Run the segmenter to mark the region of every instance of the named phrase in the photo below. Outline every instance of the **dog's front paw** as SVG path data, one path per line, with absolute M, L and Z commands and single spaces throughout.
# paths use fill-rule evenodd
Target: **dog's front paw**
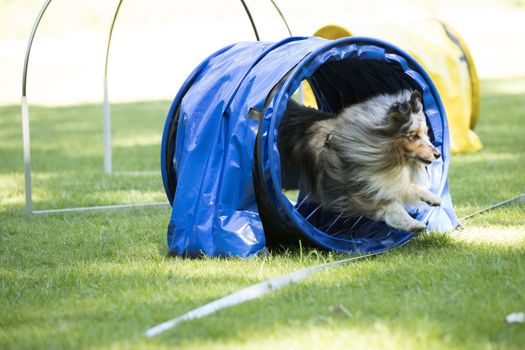
M 429 205 L 434 207 L 442 205 L 441 204 L 441 199 L 438 197 L 434 195 L 428 195 L 421 199 L 423 201 Z
M 417 234 L 425 230 L 426 230 L 426 225 L 418 221 L 417 221 L 413 223 L 412 223 L 408 229 L 408 231 L 413 233 L 416 234 Z

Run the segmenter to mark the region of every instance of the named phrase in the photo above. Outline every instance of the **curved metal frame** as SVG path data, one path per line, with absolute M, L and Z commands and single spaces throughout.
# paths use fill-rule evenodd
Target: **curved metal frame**
M 31 165 L 30 138 L 30 128 L 29 111 L 28 107 L 26 86 L 27 84 L 27 74 L 31 49 L 34 38 L 38 27 L 45 12 L 52 0 L 47 0 L 44 4 L 37 16 L 30 35 L 25 54 L 22 81 L 22 95 L 21 102 L 22 124 L 23 147 L 24 167 L 25 189 L 26 213 L 33 214 L 32 203 Z
M 255 36 L 257 41 L 260 41 L 260 39 L 255 23 L 247 5 L 244 0 L 240 0 L 247 15 L 249 19 L 251 24 L 254 31 Z
M 109 55 L 113 31 L 118 14 L 123 1 L 124 0 L 119 0 L 119 2 L 114 13 L 109 32 L 105 58 L 104 73 L 104 89 L 103 112 L 103 147 L 104 151 L 103 155 L 104 165 L 104 171 L 107 175 L 112 173 L 112 157 L 111 134 L 111 111 L 109 99 L 108 84 L 108 71 Z
M 290 36 L 293 36 L 290 28 L 282 12 L 274 0 L 270 0 L 270 1 L 276 10 L 283 21 L 285 25 Z
M 167 205 L 170 203 L 159 203 L 131 204 L 77 208 L 72 208 L 45 210 L 34 211 L 32 200 L 31 163 L 30 128 L 29 111 L 27 99 L 27 76 L 29 64 L 29 59 L 32 46 L 38 27 L 46 11 L 52 0 L 46 0 L 37 16 L 28 40 L 24 62 L 22 81 L 22 95 L 21 102 L 24 167 L 26 211 L 29 214 L 41 214 L 61 212 L 116 209 L 156 205 Z M 104 171 L 107 175 L 112 172 L 111 124 L 111 113 L 108 86 L 108 74 L 109 56 L 113 32 L 123 0 L 119 0 L 118 4 L 114 13 L 109 32 L 105 58 L 104 73 L 103 127 L 104 149 Z M 244 0 L 240 0 L 253 28 L 256 39 L 260 40 L 256 25 L 248 7 Z M 292 35 L 287 22 L 276 3 L 272 0 L 270 0 L 272 4 L 279 14 L 285 24 L 289 34 Z

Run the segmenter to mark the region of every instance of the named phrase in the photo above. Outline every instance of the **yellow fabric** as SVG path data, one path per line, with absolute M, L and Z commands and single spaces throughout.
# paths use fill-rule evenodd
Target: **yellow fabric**
M 423 21 L 399 24 L 395 23 L 376 24 L 367 26 L 356 26 L 352 31 L 335 25 L 328 25 L 318 30 L 314 35 L 329 39 L 335 39 L 351 35 L 370 36 L 385 40 L 405 50 L 422 65 L 433 81 L 437 88 L 444 105 L 447 115 L 451 139 L 451 152 L 456 153 L 474 152 L 480 150 L 482 146 L 480 139 L 473 130 L 479 115 L 479 82 L 472 58 L 463 40 L 449 27 L 434 18 Z M 315 105 L 315 101 L 310 87 L 305 85 L 305 104 Z M 447 31 L 456 38 L 456 43 L 447 35 Z

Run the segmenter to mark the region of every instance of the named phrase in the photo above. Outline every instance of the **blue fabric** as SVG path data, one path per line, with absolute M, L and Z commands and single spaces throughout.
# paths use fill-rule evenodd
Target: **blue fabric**
M 168 229 L 168 248 L 172 254 L 192 256 L 248 256 L 258 253 L 265 247 L 267 238 L 273 242 L 302 239 L 320 247 L 341 252 L 372 252 L 383 251 L 404 243 L 412 237 L 411 233 L 391 229 L 383 223 L 362 219 L 351 221 L 335 220 L 338 214 L 319 210 L 312 214 L 306 203 L 303 207 L 293 206 L 282 193 L 279 155 L 276 144 L 278 126 L 289 98 L 305 78 L 312 82 L 320 107 L 335 110 L 378 89 L 401 86 L 417 87 L 422 91 L 425 110 L 436 146 L 441 148 L 443 158 L 429 167 L 433 191 L 442 197 L 444 204 L 438 209 L 427 208 L 413 215 L 434 229 L 448 230 L 458 225 L 447 187 L 449 144 L 446 116 L 438 94 L 428 75 L 408 54 L 390 44 L 370 38 L 351 37 L 333 41 L 312 37 L 292 37 L 276 43 L 264 42 L 248 42 L 232 45 L 212 55 L 197 68 L 183 85 L 168 114 L 163 135 L 161 164 L 164 186 L 173 208 Z M 261 111 L 261 121 L 254 117 L 250 111 Z M 385 74 L 378 70 L 380 66 L 393 68 Z M 169 135 L 176 129 L 175 141 Z M 256 198 L 256 190 L 259 197 L 259 207 Z M 254 153 L 260 163 L 255 163 Z

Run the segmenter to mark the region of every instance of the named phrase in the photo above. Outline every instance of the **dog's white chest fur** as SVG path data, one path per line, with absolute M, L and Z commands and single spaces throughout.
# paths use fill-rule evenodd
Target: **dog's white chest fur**
M 407 199 L 405 195 L 407 189 L 410 184 L 411 176 L 411 170 L 407 167 L 400 167 L 386 172 L 378 173 L 371 175 L 371 181 L 368 182 L 369 186 L 376 187 L 372 190 L 377 193 L 377 198 L 384 200 L 402 199 L 403 204 L 407 202 Z
M 390 171 L 373 175 L 370 183 L 376 187 L 378 197 L 385 199 L 396 199 L 406 204 L 414 204 L 413 196 L 410 192 L 411 185 L 416 185 L 424 187 L 428 187 L 430 179 L 426 170 L 425 167 L 416 164 L 415 166 L 406 166 L 394 169 Z

